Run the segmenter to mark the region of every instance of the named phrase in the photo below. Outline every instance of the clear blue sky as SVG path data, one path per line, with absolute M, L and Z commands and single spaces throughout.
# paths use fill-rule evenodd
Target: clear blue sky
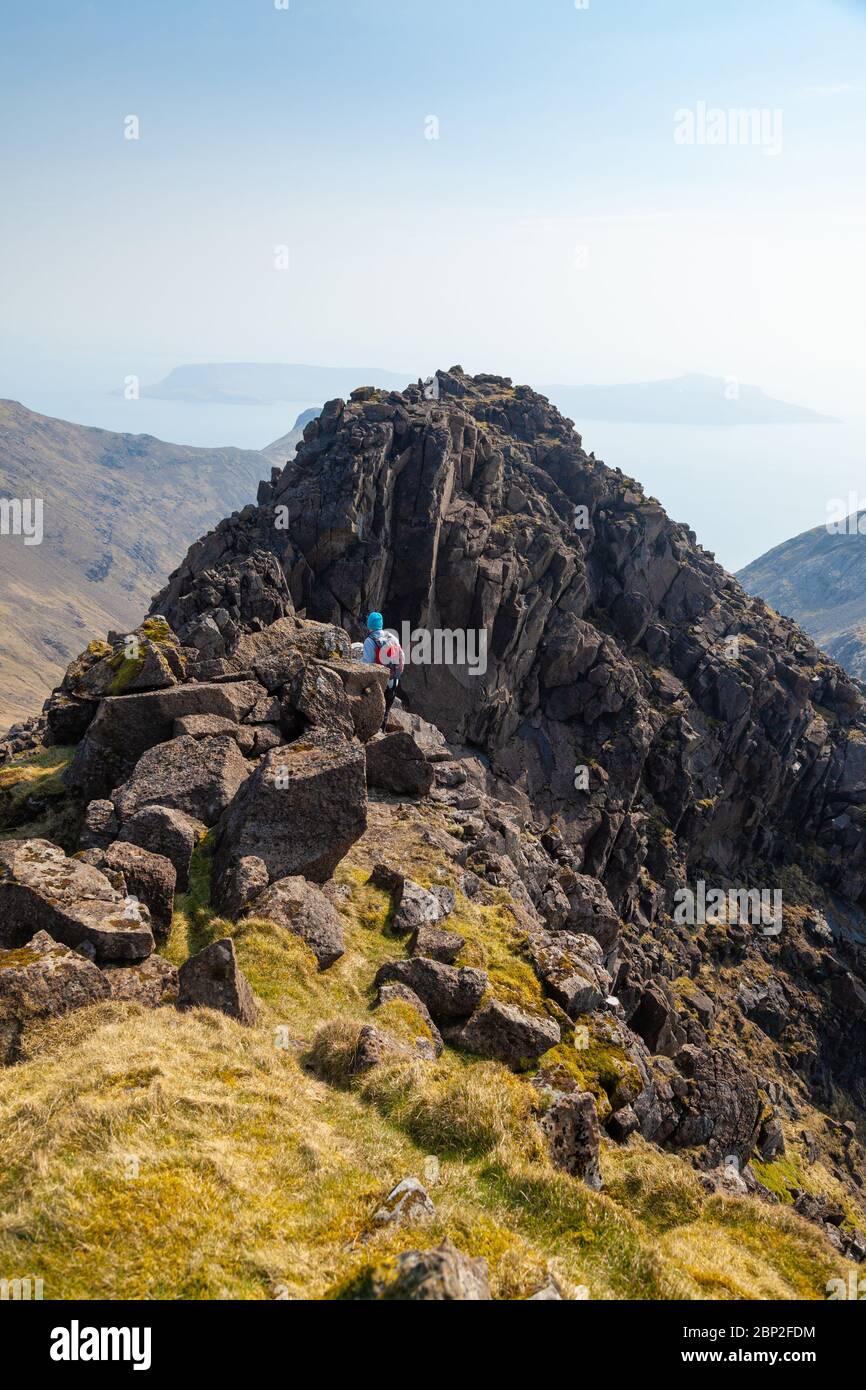
M 164 365 L 191 360 L 285 360 L 373 364 L 419 372 L 460 359 L 471 370 L 500 370 L 529 381 L 613 381 L 701 370 L 748 380 L 813 406 L 845 410 L 862 380 L 866 220 L 866 6 L 853 0 L 591 0 L 585 11 L 566 0 L 296 0 L 284 11 L 269 0 L 37 0 L 3 0 L 0 52 L 0 282 L 9 335 L 0 365 L 38 357 Z M 782 149 L 676 144 L 673 113 L 698 105 L 782 110 Z M 274 269 L 274 247 L 289 246 L 289 271 Z M 140 140 L 122 137 L 127 115 L 140 118 Z M 428 116 L 439 118 L 439 139 L 424 138 Z

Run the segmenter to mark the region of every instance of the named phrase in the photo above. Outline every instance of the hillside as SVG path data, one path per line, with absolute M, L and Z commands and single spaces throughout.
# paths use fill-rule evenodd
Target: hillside
M 88 639 L 135 624 L 155 587 L 201 530 L 252 499 L 268 465 L 258 453 L 231 448 L 205 449 L 173 445 L 145 435 L 117 434 L 40 415 L 13 401 L 0 401 L 0 497 L 44 499 L 44 538 L 41 545 L 25 546 L 21 536 L 0 536 L 0 730 L 36 712 L 69 661 Z
M 862 532 L 857 529 L 859 516 L 850 517 L 844 532 L 833 535 L 824 524 L 803 533 L 767 552 L 738 573 L 737 577 L 747 591 L 757 595 L 797 621 L 824 650 L 859 680 L 866 681 L 866 520 Z
M 439 374 L 439 398 L 363 387 L 307 424 L 297 455 L 248 508 L 198 540 L 154 600 L 132 656 L 118 643 L 90 643 L 0 775 L 0 1131 L 13 1162 L 0 1172 L 0 1258 L 41 1278 L 57 1297 L 416 1299 L 823 1299 L 866 1258 L 866 699 L 794 623 L 749 597 L 635 481 L 586 454 L 572 424 L 531 388 L 455 368 Z M 385 671 L 350 660 L 361 615 L 376 605 L 406 637 L 405 695 L 383 729 Z

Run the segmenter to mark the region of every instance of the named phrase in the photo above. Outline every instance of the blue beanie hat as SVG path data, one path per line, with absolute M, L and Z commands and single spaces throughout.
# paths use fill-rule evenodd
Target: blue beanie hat
M 368 615 L 367 622 L 368 631 L 380 631 L 383 627 L 383 619 L 381 613 L 374 611 Z

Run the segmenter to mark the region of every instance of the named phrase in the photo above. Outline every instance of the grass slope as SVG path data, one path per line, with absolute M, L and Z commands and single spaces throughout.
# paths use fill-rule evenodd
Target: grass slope
M 261 1005 L 253 1030 L 210 1011 L 145 1010 L 133 1003 L 105 1002 L 28 1032 L 22 1061 L 0 1076 L 0 1277 L 42 1277 L 46 1298 L 342 1298 L 363 1295 L 371 1273 L 404 1249 L 432 1246 L 448 1235 L 462 1250 L 487 1257 L 496 1298 L 525 1299 L 553 1272 L 573 1296 L 583 1288 L 592 1299 L 823 1298 L 826 1281 L 849 1271 L 820 1234 L 785 1206 L 708 1196 L 688 1162 L 634 1139 L 624 1148 L 605 1142 L 601 1161 L 606 1190 L 598 1194 L 550 1165 L 535 1122 L 539 1102 L 534 1088 L 499 1065 L 447 1051 L 437 1063 L 399 1061 L 351 1082 L 335 1067 L 330 1081 L 311 1069 L 311 1056 L 333 1058 L 370 1015 L 372 979 L 379 964 L 404 949 L 389 931 L 390 903 L 365 881 L 382 845 L 423 883 L 449 877 L 442 822 L 433 808 L 398 807 L 373 802 L 370 829 L 337 871 L 348 950 L 324 975 L 303 943 L 265 921 L 231 925 L 213 918 L 208 907 L 209 843 L 198 848 L 189 894 L 180 900 L 165 953 L 174 961 L 229 932 Z M 480 908 L 460 898 L 456 925 L 467 937 L 466 957 L 490 968 L 492 992 L 543 1009 L 502 901 Z M 376 1229 L 371 1216 L 392 1185 L 411 1173 L 426 1183 L 437 1208 L 427 1226 Z M 418 1032 L 418 1018 L 396 1010 L 376 1016 L 398 1034 Z

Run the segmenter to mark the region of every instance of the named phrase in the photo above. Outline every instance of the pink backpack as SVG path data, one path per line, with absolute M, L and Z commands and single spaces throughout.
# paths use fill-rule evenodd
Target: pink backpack
M 399 678 L 403 672 L 405 664 L 405 656 L 397 635 L 392 631 L 383 629 L 380 633 L 372 634 L 376 649 L 376 664 L 388 667 L 393 677 Z

